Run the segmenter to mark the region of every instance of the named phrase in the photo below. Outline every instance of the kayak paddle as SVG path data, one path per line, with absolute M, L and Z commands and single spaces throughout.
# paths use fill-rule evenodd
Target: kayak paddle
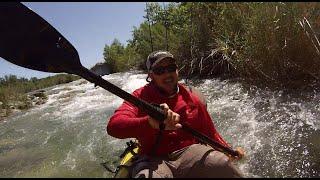
M 151 117 L 160 121 L 163 121 L 167 118 L 162 109 L 132 95 L 95 74 L 86 68 L 82 66 L 78 53 L 71 43 L 67 40 L 53 27 L 45 20 L 37 14 L 21 3 L 13 2 L 0 2 L 0 57 L 16 65 L 35 70 L 46 72 L 76 74 L 116 95 L 143 110 Z M 186 124 L 181 123 L 182 127 L 182 130 L 189 132 L 199 140 L 212 146 L 213 148 L 221 150 L 233 156 L 238 156 L 237 152 L 211 139 L 205 135 L 193 129 Z

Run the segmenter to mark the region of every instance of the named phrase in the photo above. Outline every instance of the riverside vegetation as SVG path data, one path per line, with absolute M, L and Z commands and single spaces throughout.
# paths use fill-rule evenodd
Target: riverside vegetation
M 27 109 L 31 107 L 35 104 L 39 104 L 44 103 L 47 98 L 45 93 L 38 90 L 41 89 L 53 86 L 59 84 L 67 83 L 80 78 L 81 77 L 73 75 L 65 74 L 60 74 L 40 79 L 34 77 L 29 79 L 23 78 L 18 78 L 14 75 L 7 75 L 3 77 L 5 78 L 0 78 L 0 120 L 5 117 L 9 115 L 16 110 L 22 110 Z
M 318 38 L 320 31 L 320 3 L 314 2 L 195 2 L 171 3 L 167 4 L 154 2 L 146 4 L 146 13 L 144 22 L 138 27 L 134 27 L 132 37 L 125 46 L 115 39 L 111 45 L 104 45 L 104 60 L 111 68 L 113 72 L 125 71 L 131 68 L 137 68 L 144 69 L 144 62 L 151 50 L 167 49 L 177 57 L 181 75 L 189 78 L 216 77 L 226 76 L 237 77 L 250 85 L 265 86 L 272 88 L 287 88 L 291 89 L 311 87 L 318 82 L 320 75 L 318 68 L 320 64 L 320 44 Z
M 250 85 L 265 86 L 272 88 L 286 88 L 293 89 L 311 87 L 318 83 L 320 76 L 318 69 L 320 62 L 320 44 L 318 38 L 320 31 L 320 3 L 314 2 L 198 2 L 168 3 L 168 4 L 152 2 L 146 4 L 144 20 L 139 27 L 133 27 L 132 37 L 125 46 L 116 39 L 109 45 L 105 45 L 103 53 L 105 63 L 109 66 L 112 72 L 120 72 L 132 69 L 145 69 L 145 60 L 150 52 L 160 49 L 168 50 L 176 56 L 181 76 L 189 78 L 235 77 Z M 0 116 L 7 115 L 14 109 L 25 109 L 31 106 L 25 93 L 57 84 L 69 82 L 80 77 L 65 75 L 59 75 L 42 79 L 33 78 L 29 80 L 12 76 L 8 76 L 0 80 Z

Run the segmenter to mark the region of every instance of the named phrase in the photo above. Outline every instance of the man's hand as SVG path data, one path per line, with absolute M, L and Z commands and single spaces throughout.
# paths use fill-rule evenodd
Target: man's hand
M 242 159 L 245 155 L 245 152 L 243 148 L 239 147 L 238 146 L 235 150 L 238 154 L 239 155 L 235 157 L 231 156 L 229 157 L 233 160 L 238 160 Z
M 162 107 L 167 118 L 164 121 L 165 126 L 165 130 L 175 130 L 180 128 L 183 126 L 179 123 L 178 123 L 180 120 L 180 115 L 172 111 L 166 103 L 162 103 L 164 104 L 160 104 L 160 107 Z M 156 120 L 149 116 L 148 122 L 152 128 L 159 129 L 159 121 Z

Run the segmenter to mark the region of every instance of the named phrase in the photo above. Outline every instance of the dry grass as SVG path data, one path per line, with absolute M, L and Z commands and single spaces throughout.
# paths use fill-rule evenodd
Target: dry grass
M 293 87 L 302 86 L 319 79 L 320 73 L 317 69 L 320 64 L 320 44 L 318 38 L 320 21 L 319 16 L 320 9 L 319 3 L 293 3 L 287 2 L 285 3 L 275 2 L 273 3 L 222 3 L 226 13 L 217 19 L 219 26 L 216 30 L 216 34 L 220 34 L 212 45 L 212 50 L 208 57 L 220 54 L 220 61 L 225 62 L 234 68 L 237 74 L 252 82 L 284 87 Z M 226 18 L 229 14 L 233 14 L 233 18 Z

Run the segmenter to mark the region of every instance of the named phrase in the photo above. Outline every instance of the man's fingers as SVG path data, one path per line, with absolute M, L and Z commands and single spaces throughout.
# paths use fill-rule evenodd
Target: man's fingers
M 173 113 L 170 109 L 167 113 L 167 120 L 170 122 L 172 118 L 173 114 Z
M 175 126 L 177 129 L 182 128 L 182 125 L 180 123 L 176 123 L 178 124 L 175 124 Z
M 166 129 L 169 130 L 173 130 L 179 128 L 180 128 L 183 126 L 177 122 L 181 121 L 180 120 L 180 115 L 176 113 L 169 109 L 169 106 L 165 103 L 161 104 L 160 103 L 160 107 L 162 107 L 162 108 L 166 114 L 167 116 L 164 122 L 165 126 L 166 124 Z
M 160 103 L 160 107 L 164 108 L 162 109 L 166 111 L 169 109 L 169 106 L 165 103 L 161 104 Z
M 176 124 L 177 123 L 180 121 L 180 115 L 176 113 L 173 115 L 173 120 Z
M 238 156 L 232 157 L 230 154 L 230 158 L 233 160 L 239 160 L 243 158 L 244 158 L 245 154 L 245 152 L 243 148 L 239 147 L 238 146 L 235 150 L 238 154 Z

